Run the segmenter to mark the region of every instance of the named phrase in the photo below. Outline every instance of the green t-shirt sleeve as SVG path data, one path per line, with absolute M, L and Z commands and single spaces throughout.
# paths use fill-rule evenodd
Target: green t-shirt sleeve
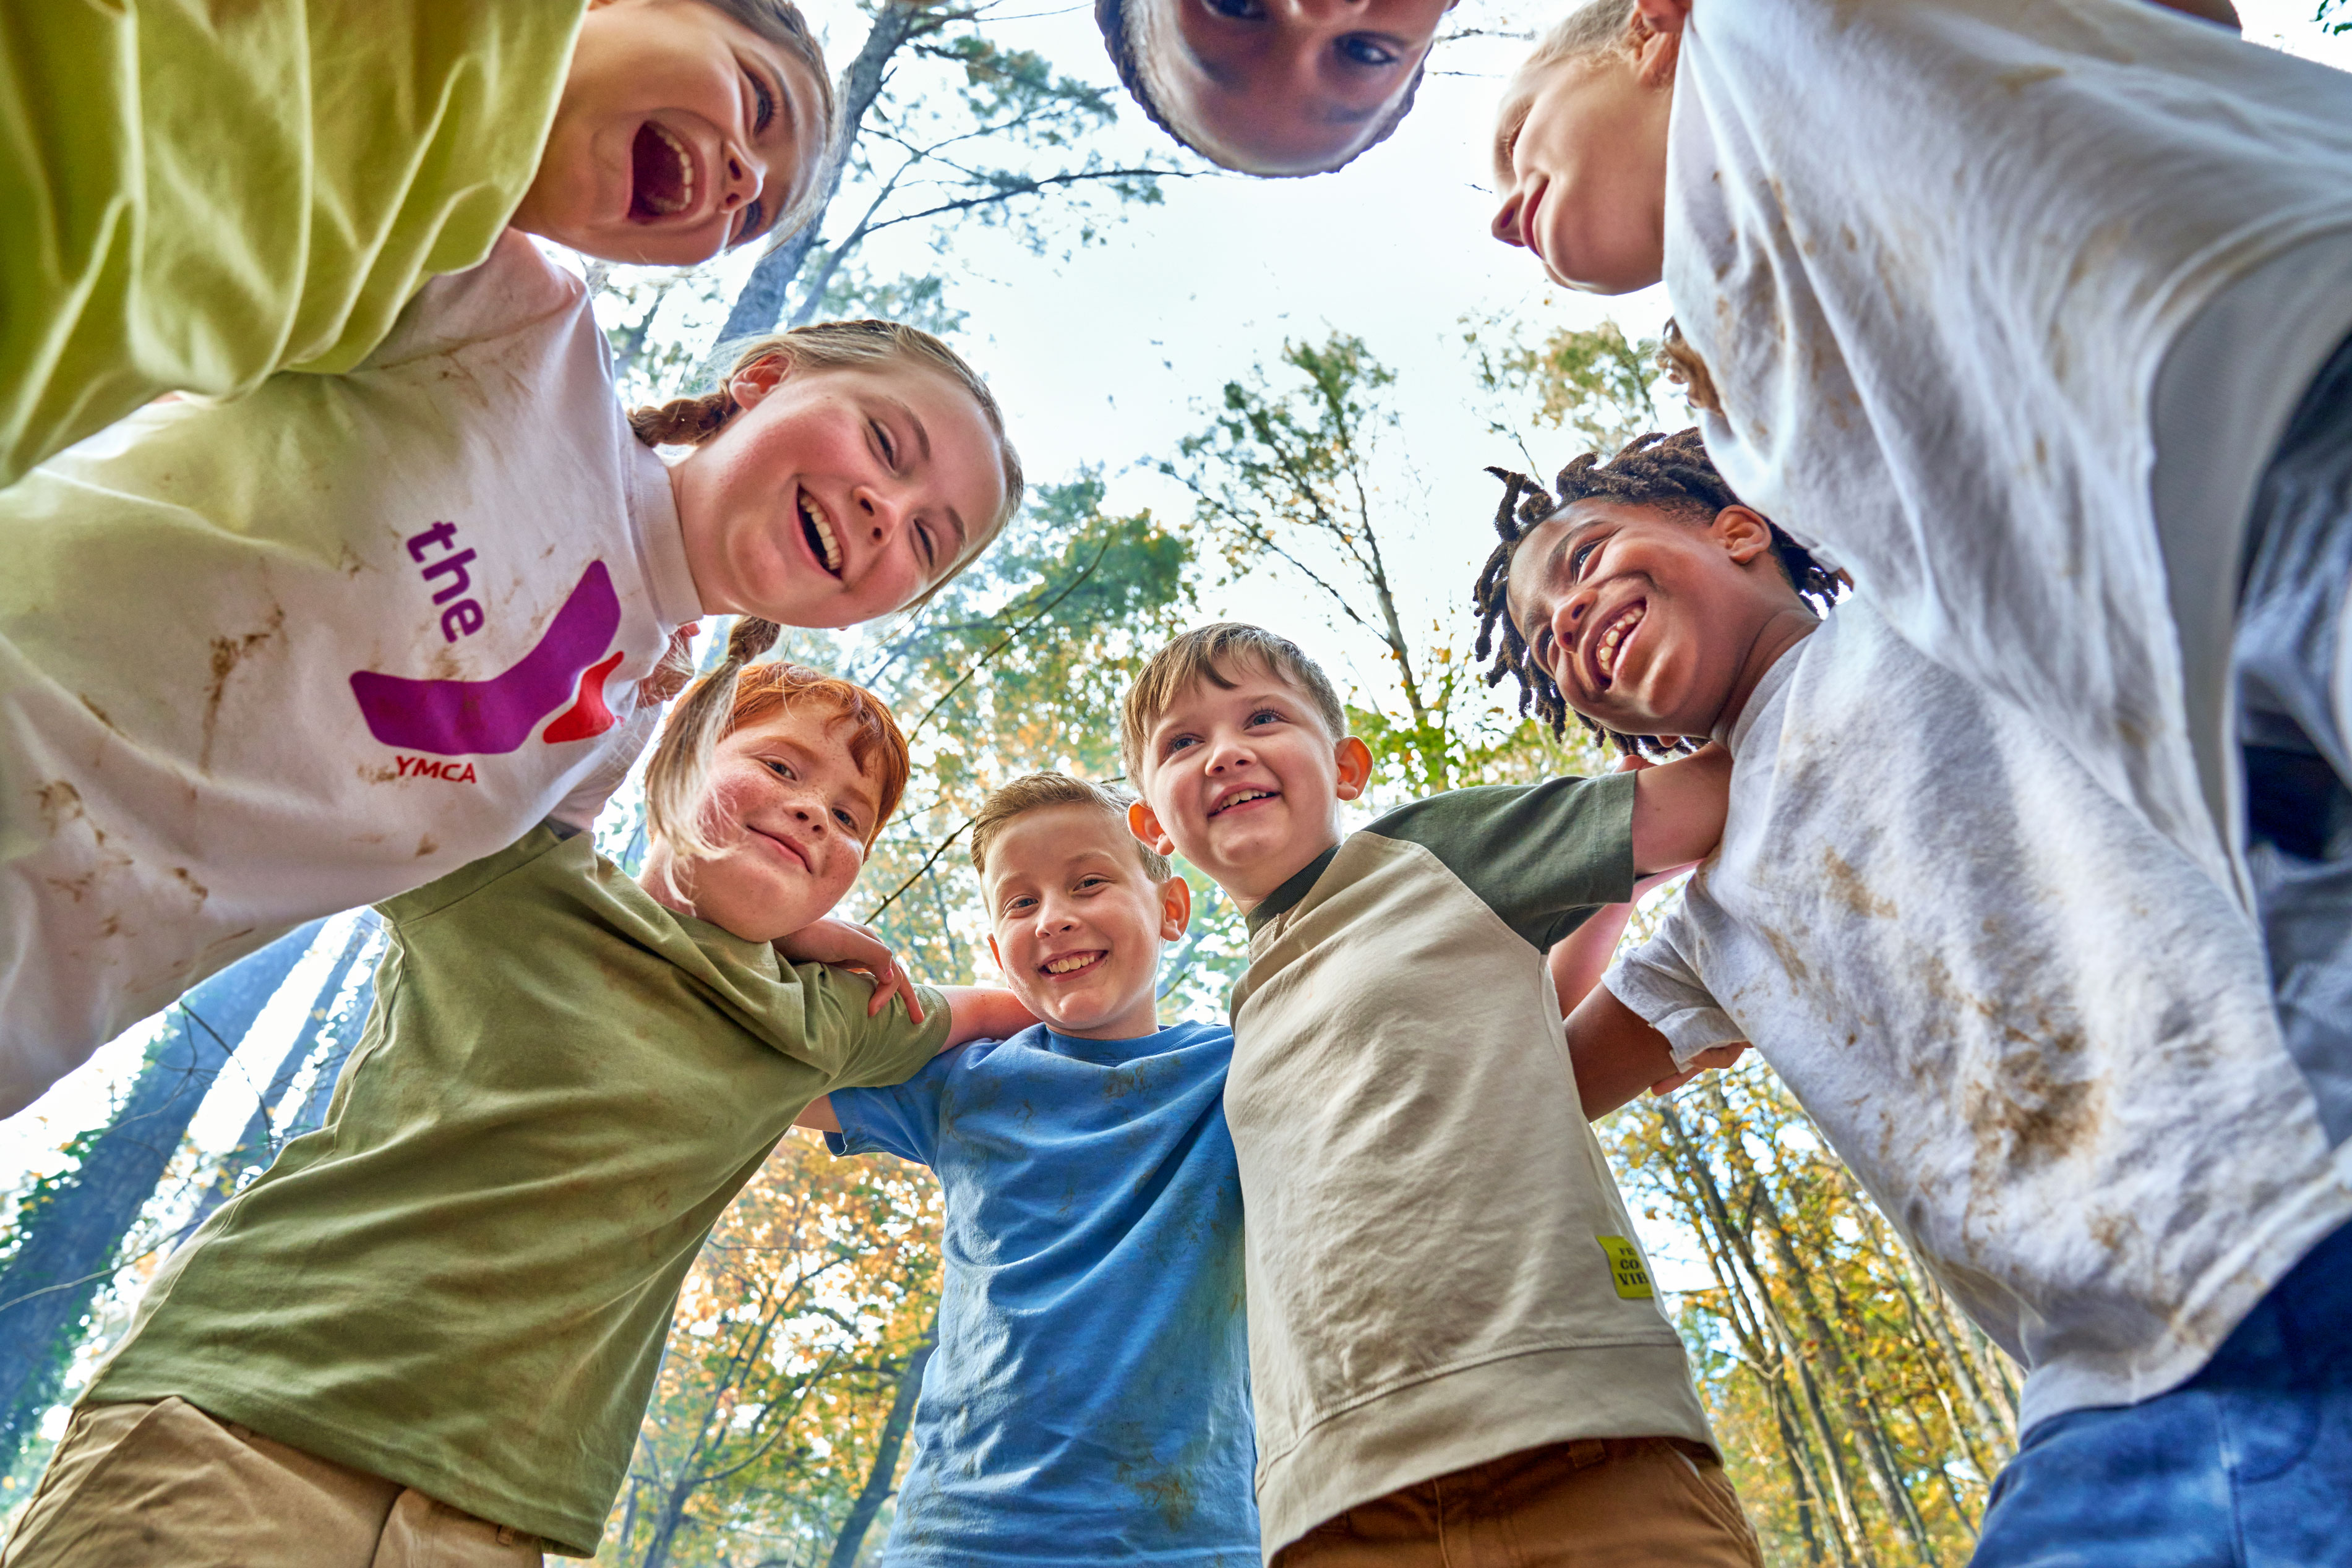
M 848 1036 L 839 1071 L 827 1089 L 881 1087 L 905 1082 L 940 1051 L 947 1036 L 951 1016 L 946 997 L 929 987 L 916 987 L 925 1013 L 922 1023 L 913 1022 L 904 999 L 896 998 L 881 1014 L 866 1017 L 873 985 L 863 977 L 817 965 L 794 966 L 805 985 L 816 988 L 824 998 L 821 1006 L 811 1008 L 812 1014 L 833 1017 Z
M 1375 821 L 1364 831 L 1420 845 L 1434 855 L 1518 935 L 1538 949 L 1549 948 L 1602 904 L 1630 900 L 1635 878 L 1632 843 L 1633 773 L 1591 779 L 1559 778 L 1530 786 L 1478 787 L 1444 793 L 1398 809 Z
M 284 367 L 341 372 L 362 361 L 428 276 L 473 267 L 487 256 L 534 176 L 566 76 L 582 0 L 382 5 L 373 0 L 251 0 L 236 5 L 44 3 L 13 5 L 0 32 L 0 73 L 11 85 L 9 114 L 0 116 L 0 486 L 168 391 L 233 396 Z

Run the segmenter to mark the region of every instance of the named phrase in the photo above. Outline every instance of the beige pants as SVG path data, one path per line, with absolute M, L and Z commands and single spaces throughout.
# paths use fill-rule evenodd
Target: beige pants
M 1406 1488 L 1346 1511 L 1286 1546 L 1275 1559 L 1276 1568 L 1763 1568 L 1760 1549 L 1718 1460 L 1702 1445 L 1662 1437 L 1576 1441 L 1525 1451 Z
M 182 1399 L 100 1406 L 77 1410 L 24 1515 L 0 1554 L 0 1568 L 540 1568 L 539 1540 L 459 1511 L 399 1484 L 329 1462 L 235 1425 L 215 1420 Z

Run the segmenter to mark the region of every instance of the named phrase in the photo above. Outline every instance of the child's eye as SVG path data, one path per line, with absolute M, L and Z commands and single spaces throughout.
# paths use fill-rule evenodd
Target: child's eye
M 1382 67 L 1395 63 L 1397 57 L 1395 53 L 1375 40 L 1359 36 L 1349 36 L 1338 41 L 1337 47 L 1341 54 L 1354 64 L 1368 67 Z
M 1170 738 L 1163 744 L 1162 756 L 1169 757 L 1195 744 L 1196 737 L 1189 735 L 1180 735 Z
M 747 69 L 744 74 L 752 89 L 755 106 L 752 128 L 755 135 L 765 131 L 773 120 L 775 108 L 773 96 L 767 86 L 757 74 Z
M 1270 709 L 1260 709 L 1251 715 L 1248 723 L 1254 727 L 1265 722 L 1281 722 L 1283 716 L 1278 711 Z
M 855 835 L 858 831 L 858 826 L 854 814 L 845 810 L 837 810 L 834 814 L 845 831 Z
M 926 572 L 937 568 L 937 551 L 933 536 L 928 525 L 919 521 L 914 529 Z
M 779 777 L 787 779 L 796 779 L 796 775 L 789 764 L 776 758 L 764 758 L 762 763 Z
M 757 237 L 763 232 L 766 223 L 764 201 L 755 198 L 744 207 L 733 245 L 740 246 Z
M 887 427 L 879 420 L 868 422 L 885 462 L 895 470 L 898 464 L 898 447 Z
M 1570 574 L 1572 580 L 1580 579 L 1586 564 L 1601 547 L 1601 542 L 1597 540 L 1578 547 L 1571 554 L 1570 561 Z
M 1259 18 L 1265 14 L 1260 0 L 1204 0 L 1210 8 L 1230 18 L 1244 20 Z

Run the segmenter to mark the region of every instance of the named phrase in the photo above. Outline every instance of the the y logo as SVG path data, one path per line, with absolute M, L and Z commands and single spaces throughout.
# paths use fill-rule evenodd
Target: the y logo
M 550 727 L 544 738 L 552 743 L 593 737 L 616 723 L 604 704 L 601 687 L 622 656 L 603 657 L 620 623 L 620 606 L 604 562 L 592 563 L 533 648 L 506 672 L 484 681 L 413 679 L 361 670 L 350 676 L 353 693 L 373 736 L 384 745 L 404 750 L 444 756 L 506 754 L 521 747 L 542 719 L 572 701 L 573 707 Z

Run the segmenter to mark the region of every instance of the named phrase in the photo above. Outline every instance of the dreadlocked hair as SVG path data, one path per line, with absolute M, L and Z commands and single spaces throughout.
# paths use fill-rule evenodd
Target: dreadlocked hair
M 1604 464 L 1596 453 L 1582 454 L 1559 472 L 1549 493 L 1528 476 L 1497 467 L 1487 468 L 1506 487 L 1494 521 L 1499 541 L 1478 573 L 1472 601 L 1481 619 L 1474 656 L 1490 662 L 1484 677 L 1490 688 L 1513 676 L 1519 684 L 1519 713 L 1532 714 L 1557 737 L 1564 734 L 1570 716 L 1623 752 L 1643 751 L 1663 755 L 1697 748 L 1690 738 L 1625 735 L 1608 729 L 1570 707 L 1558 684 L 1530 654 L 1527 641 L 1510 617 L 1507 601 L 1509 572 L 1517 547 L 1529 533 L 1577 501 L 1597 497 L 1712 517 L 1727 507 L 1742 504 L 1710 461 L 1697 429 L 1670 434 L 1649 433 L 1637 437 Z M 1818 614 L 1826 613 L 1838 598 L 1842 580 L 1768 518 L 1774 557 L 1796 593 Z

